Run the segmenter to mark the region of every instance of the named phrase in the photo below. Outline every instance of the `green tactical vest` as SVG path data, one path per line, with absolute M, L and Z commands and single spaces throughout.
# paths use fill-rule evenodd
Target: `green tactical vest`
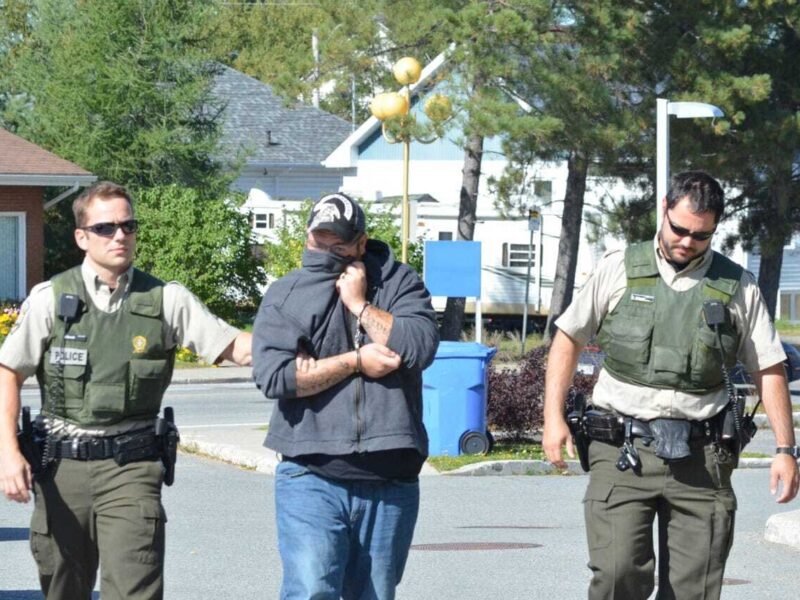
M 162 302 L 163 282 L 135 268 L 128 295 L 115 313 L 106 313 L 96 308 L 85 290 L 79 266 L 53 277 L 52 281 L 57 312 L 60 295 L 65 292 L 78 295 L 81 299 L 80 314 L 66 333 L 64 321 L 54 314 L 53 328 L 37 371 L 42 397 L 42 412 L 84 427 L 111 425 L 132 418 L 153 418 L 158 414 L 163 395 L 171 379 L 175 349 L 166 350 L 162 322 Z M 65 359 L 63 366 L 51 363 L 53 353 Z
M 719 342 L 714 330 L 706 324 L 702 313 L 703 301 L 711 299 L 721 300 L 726 306 L 726 323 L 720 326 L 724 365 L 729 368 L 735 365 L 739 339 L 738 334 L 731 322 L 727 306 L 737 290 L 743 268 L 715 251 L 704 281 L 683 292 L 672 290 L 659 275 L 653 242 L 647 241 L 627 247 L 625 258 L 627 287 L 620 302 L 605 318 L 598 334 L 598 343 L 605 354 L 603 367 L 618 380 L 650 387 L 671 389 L 700 394 L 717 390 L 724 385 Z

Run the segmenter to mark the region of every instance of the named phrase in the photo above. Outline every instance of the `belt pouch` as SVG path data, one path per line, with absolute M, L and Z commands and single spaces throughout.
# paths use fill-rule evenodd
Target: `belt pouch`
M 141 434 L 121 435 L 114 439 L 114 460 L 121 466 L 131 462 L 157 458 L 158 452 L 157 453 L 156 441 L 153 433 L 149 432 Z
M 683 419 L 670 419 L 660 418 L 649 421 L 650 429 L 655 441 L 655 455 L 668 462 L 682 460 L 690 455 L 689 441 L 691 434 L 691 422 Z
M 619 417 L 613 414 L 599 411 L 593 409 L 586 411 L 584 421 L 587 434 L 591 439 L 613 444 L 621 443 L 623 436 L 624 428 Z

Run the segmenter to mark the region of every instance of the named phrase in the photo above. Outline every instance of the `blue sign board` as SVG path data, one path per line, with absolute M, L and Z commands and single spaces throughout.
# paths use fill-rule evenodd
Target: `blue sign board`
M 481 243 L 473 241 L 426 241 L 424 248 L 424 281 L 432 296 L 465 297 L 471 297 L 480 298 L 481 288 Z

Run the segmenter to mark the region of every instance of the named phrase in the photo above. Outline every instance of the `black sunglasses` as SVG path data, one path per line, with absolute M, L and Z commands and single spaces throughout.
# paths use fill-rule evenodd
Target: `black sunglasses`
M 88 226 L 80 227 L 78 228 L 90 232 L 103 237 L 113 237 L 115 234 L 118 228 L 122 230 L 124 234 L 129 235 L 137 232 L 139 227 L 138 221 L 134 219 L 119 223 L 103 222 Z
M 692 232 L 687 229 L 674 224 L 665 212 L 666 219 L 673 233 L 680 237 L 687 237 L 687 236 L 696 241 L 705 241 L 711 238 L 715 232 L 716 228 L 710 231 Z

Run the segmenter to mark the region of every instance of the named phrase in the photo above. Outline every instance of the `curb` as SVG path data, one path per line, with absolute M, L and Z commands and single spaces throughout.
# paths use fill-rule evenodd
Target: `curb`
M 766 414 L 760 413 L 754 415 L 753 421 L 759 429 L 769 428 L 769 422 Z M 792 412 L 793 419 L 793 423 L 795 428 L 800 428 L 800 412 Z
M 252 378 L 244 377 L 228 377 L 226 378 L 209 378 L 187 379 L 174 379 L 170 382 L 170 386 L 173 385 L 200 384 L 227 383 L 253 383 L 255 388 Z
M 563 470 L 557 468 L 547 461 L 539 460 L 503 460 L 499 461 L 485 461 L 468 465 L 451 471 L 441 472 L 440 475 L 451 476 L 506 476 L 545 475 L 584 476 L 588 474 L 581 469 L 579 461 L 573 460 L 566 460 L 567 468 Z M 740 458 L 738 468 L 769 468 L 772 463 L 772 458 Z
M 191 439 L 184 443 L 179 443 L 179 449 L 183 454 L 200 456 L 217 460 L 242 468 L 251 470 L 268 475 L 274 475 L 276 468 L 280 461 L 278 453 L 265 447 L 257 451 L 244 449 L 235 445 L 195 440 Z M 419 476 L 437 476 L 442 474 L 425 461 Z
M 775 514 L 768 518 L 765 527 L 764 539 L 770 542 L 787 545 L 796 548 L 800 548 L 800 510 Z
M 246 450 L 234 445 L 202 441 L 191 440 L 187 442 L 179 444 L 179 450 L 183 453 L 189 455 L 197 455 L 218 460 L 243 468 L 273 476 L 279 460 L 275 452 L 265 448 L 261 451 Z
M 566 469 L 562 470 L 555 467 L 549 462 L 542 460 L 501 460 L 499 461 L 485 461 L 465 466 L 451 471 L 441 472 L 442 475 L 451 476 L 503 476 L 512 475 L 516 476 L 531 475 L 585 475 L 578 461 L 568 459 Z

